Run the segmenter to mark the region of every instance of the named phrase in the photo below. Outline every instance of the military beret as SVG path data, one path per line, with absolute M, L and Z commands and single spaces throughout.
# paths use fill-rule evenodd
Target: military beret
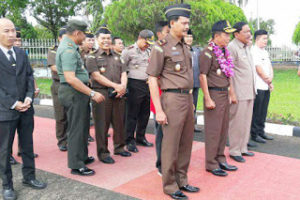
M 166 7 L 164 11 L 165 13 L 166 18 L 169 19 L 174 16 L 181 16 L 185 17 L 190 18 L 191 6 L 188 4 L 176 4 L 174 5 L 173 5 Z
M 223 20 L 216 22 L 212 27 L 212 32 L 219 32 L 232 33 L 235 31 L 236 31 L 236 29 L 231 27 L 230 23 L 229 22 L 225 20 Z
M 59 31 L 59 37 L 62 37 L 65 33 L 66 35 L 66 26 L 64 26 L 60 28 Z
M 154 45 L 154 33 L 151 31 L 147 29 L 144 29 L 146 30 L 142 30 L 139 34 L 139 37 L 146 39 L 146 41 L 147 43 L 152 45 L 153 43 Z
M 21 31 L 19 27 L 14 28 L 16 29 L 16 36 L 17 38 L 21 38 Z
M 84 32 L 86 31 L 88 25 L 84 22 L 85 21 L 79 20 L 74 19 L 69 21 L 68 20 L 67 27 L 68 28 L 70 28 L 74 30 L 78 30 Z
M 109 28 L 108 28 L 106 24 L 102 24 L 104 25 L 101 25 L 96 33 L 96 37 L 97 36 L 101 33 L 106 34 L 111 34 L 111 32 Z

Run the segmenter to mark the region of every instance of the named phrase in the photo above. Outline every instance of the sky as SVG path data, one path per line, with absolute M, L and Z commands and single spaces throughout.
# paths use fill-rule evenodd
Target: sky
M 247 18 L 257 18 L 257 1 L 258 3 L 258 15 L 265 20 L 270 19 L 274 19 L 275 23 L 274 30 L 275 28 L 275 34 L 271 37 L 273 46 L 292 46 L 292 36 L 294 32 L 296 24 L 300 21 L 300 0 L 248 0 L 248 3 L 243 9 Z

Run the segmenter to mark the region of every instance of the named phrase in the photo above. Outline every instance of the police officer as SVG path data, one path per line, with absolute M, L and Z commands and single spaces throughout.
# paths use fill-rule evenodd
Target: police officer
M 97 148 L 97 154 L 100 161 L 107 164 L 113 164 L 115 161 L 110 155 L 108 148 L 108 142 L 107 135 L 111 122 L 114 132 L 113 136 L 114 148 L 114 154 L 126 157 L 132 156 L 131 154 L 124 150 L 125 145 L 124 124 L 124 119 L 125 103 L 122 97 L 125 95 L 127 82 L 127 77 L 126 66 L 122 64 L 119 58 L 111 49 L 111 33 L 105 25 L 99 28 L 96 34 L 99 49 L 91 53 L 87 58 L 86 65 L 92 79 L 92 86 L 95 91 L 99 92 L 104 96 L 106 100 L 99 104 L 93 102 L 93 116 L 95 125 Z
M 144 30 L 139 33 L 139 36 L 137 42 L 125 49 L 122 53 L 121 59 L 123 60 L 125 65 L 128 66 L 128 88 L 129 92 L 127 100 L 127 106 L 126 127 L 127 137 L 126 141 L 128 150 L 132 152 L 138 152 L 138 149 L 136 148 L 136 144 L 144 146 L 149 147 L 153 146 L 153 144 L 148 142 L 145 137 L 146 128 L 147 126 L 150 114 L 150 95 L 148 86 L 147 82 L 148 76 L 146 73 L 150 52 L 149 46 L 154 43 L 154 35 L 152 31 L 148 30 Z M 134 134 L 136 128 L 136 140 L 135 142 Z
M 236 103 L 236 99 L 234 91 L 231 87 L 231 78 L 234 74 L 229 72 L 233 69 L 233 62 L 229 55 L 226 47 L 230 40 L 230 34 L 236 30 L 231 27 L 229 23 L 224 20 L 215 23 L 212 28 L 212 40 L 209 44 L 203 51 L 200 56 L 200 77 L 201 85 L 204 96 L 205 139 L 206 170 L 217 176 L 227 176 L 227 172 L 223 171 L 233 171 L 237 170 L 237 167 L 227 164 L 224 152 L 228 132 L 229 122 L 229 96 L 233 104 Z M 219 60 L 226 60 L 226 64 L 222 64 L 226 68 L 220 68 L 221 64 Z
M 193 101 L 192 91 L 193 85 L 193 70 L 191 64 L 191 56 L 189 48 L 183 41 L 183 37 L 186 35 L 189 28 L 190 5 L 186 4 L 171 5 L 165 9 L 166 18 L 168 19 L 171 33 L 167 35 L 164 40 L 160 40 L 152 49 L 150 57 L 150 62 L 146 72 L 149 74 L 149 84 L 151 95 L 156 111 L 156 119 L 158 123 L 162 124 L 163 129 L 162 152 L 162 171 L 163 189 L 165 193 L 169 195 L 174 199 L 187 199 L 186 195 L 179 190 L 190 192 L 198 192 L 199 188 L 192 186 L 188 184 L 187 173 L 191 155 L 194 130 Z M 159 81 L 162 92 L 161 98 L 159 98 L 158 81 L 158 77 L 160 77 Z
M 87 149 L 88 142 L 87 140 L 89 128 L 90 111 L 89 107 L 90 97 L 97 103 L 104 101 L 104 96 L 99 93 L 92 90 L 88 87 L 89 77 L 81 58 L 78 45 L 81 45 L 85 37 L 84 31 L 86 30 L 87 26 L 85 22 L 78 20 L 70 20 L 67 25 L 67 35 L 62 40 L 57 50 L 56 61 L 57 69 L 61 84 L 59 88 L 58 95 L 60 103 L 65 107 L 67 113 L 68 163 L 68 167 L 72 169 L 70 173 L 85 176 L 95 174 L 94 170 L 87 168 L 86 165 L 92 163 L 95 159 L 92 157 L 88 157 L 88 147 Z
M 58 141 L 57 145 L 58 145 L 60 151 L 67 151 L 67 133 L 66 135 L 67 121 L 66 111 L 64 108 L 60 103 L 58 99 L 58 89 L 60 85 L 60 81 L 59 77 L 57 73 L 57 68 L 55 63 L 55 59 L 58 46 L 55 45 L 49 49 L 48 54 L 47 63 L 51 70 L 52 78 L 51 92 L 53 101 L 54 110 L 54 114 L 56 122 L 56 137 Z M 59 31 L 59 35 L 58 40 L 61 41 L 66 34 L 66 27 L 62 27 Z

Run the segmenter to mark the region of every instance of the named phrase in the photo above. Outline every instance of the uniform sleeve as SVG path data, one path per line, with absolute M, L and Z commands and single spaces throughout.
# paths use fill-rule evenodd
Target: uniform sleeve
M 48 68 L 49 67 L 57 64 L 55 64 L 56 51 L 49 49 L 47 59 Z
M 149 65 L 148 65 L 146 73 L 151 76 L 157 77 L 160 76 L 163 70 L 164 62 L 164 53 L 162 47 L 161 47 L 156 44 L 152 49 L 150 55 L 149 61 Z
M 77 66 L 77 61 L 78 59 L 76 55 L 76 51 L 75 50 L 71 48 L 66 48 L 61 54 L 61 58 L 62 71 L 74 71 L 75 73 Z
M 121 58 L 120 58 L 123 64 L 123 65 L 128 66 L 130 59 L 129 51 L 130 50 L 126 49 L 122 52 Z
M 98 69 L 96 59 L 94 55 L 88 55 L 86 61 L 86 68 L 89 73 L 90 74 L 96 71 L 98 71 Z
M 200 74 L 205 74 L 206 76 L 209 72 L 211 67 L 212 61 L 212 57 L 211 52 L 207 51 L 209 50 L 204 50 L 200 53 L 199 60 L 199 66 Z

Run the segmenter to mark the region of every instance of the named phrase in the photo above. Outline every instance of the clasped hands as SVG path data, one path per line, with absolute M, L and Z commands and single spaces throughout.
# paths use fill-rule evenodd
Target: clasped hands
M 126 86 L 125 86 L 121 84 L 117 84 L 114 88 L 115 89 L 114 92 L 117 92 L 116 98 L 120 98 L 124 96 L 126 93 Z
M 20 101 L 17 101 L 17 103 L 15 107 L 15 111 L 16 110 L 20 112 L 26 112 L 31 106 L 31 101 L 29 99 L 25 99 L 25 100 L 24 102 Z

